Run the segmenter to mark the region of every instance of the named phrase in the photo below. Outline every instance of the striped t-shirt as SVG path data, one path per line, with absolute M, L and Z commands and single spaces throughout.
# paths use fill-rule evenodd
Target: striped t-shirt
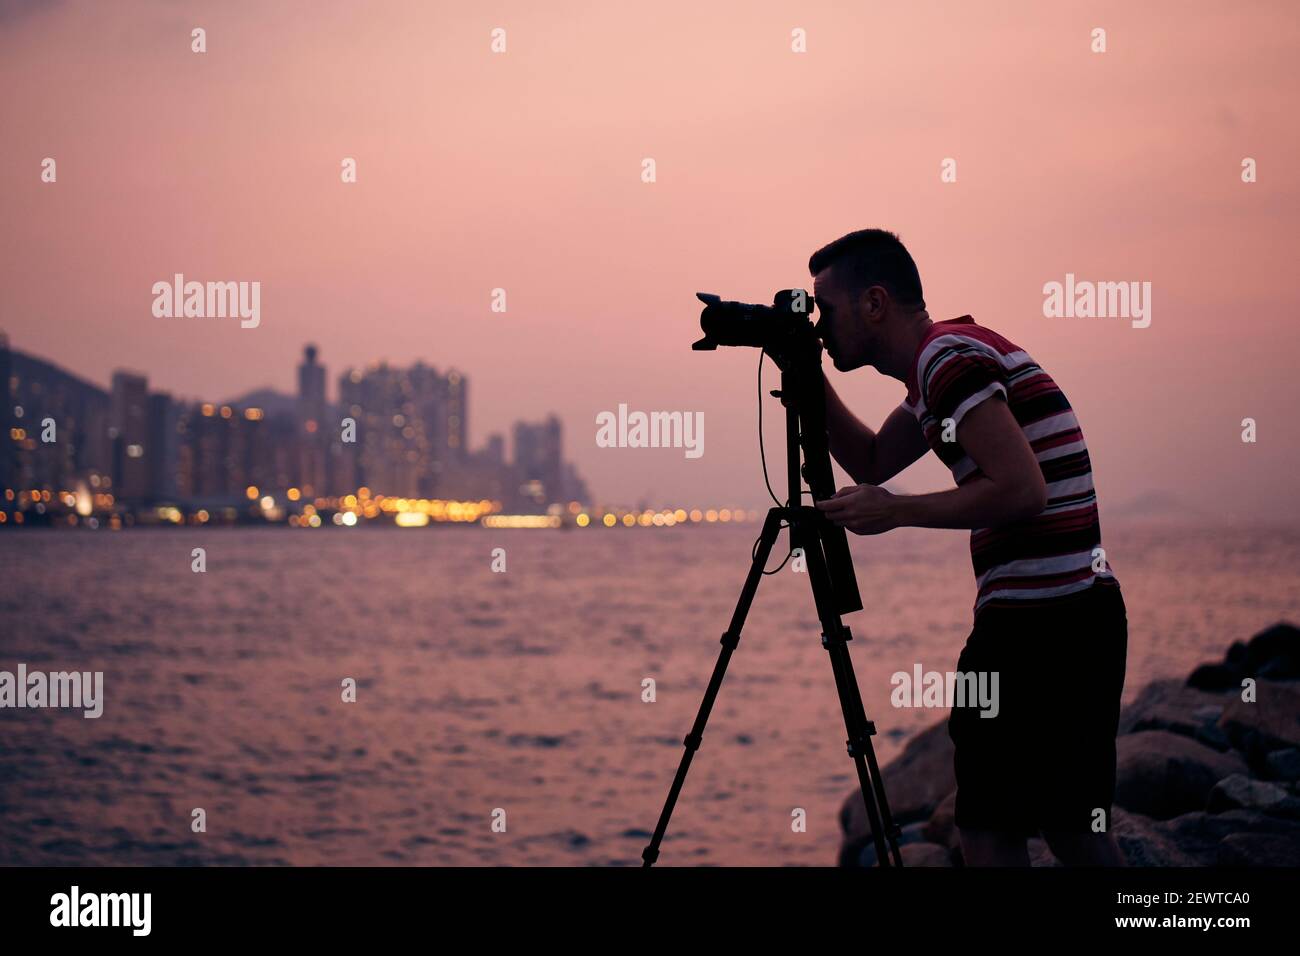
M 1085 589 L 1095 584 L 1119 587 L 1101 547 L 1100 525 L 1089 457 L 1082 430 L 1063 391 L 1027 353 L 994 331 L 977 325 L 970 316 L 933 323 L 918 347 L 909 376 L 905 408 L 915 415 L 931 448 L 950 469 L 958 487 L 982 474 L 955 439 L 957 425 L 969 410 L 994 395 L 1005 400 L 1036 454 L 1047 488 L 1047 505 L 1031 518 L 992 528 L 974 529 L 971 535 L 971 552 L 978 591 L 974 611 L 989 605 L 1016 606 L 1047 601 Z

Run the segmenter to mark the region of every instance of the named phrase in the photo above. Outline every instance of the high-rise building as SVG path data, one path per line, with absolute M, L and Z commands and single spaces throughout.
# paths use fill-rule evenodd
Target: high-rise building
M 356 424 L 356 460 L 359 483 L 377 494 L 411 496 L 418 494 L 419 453 L 415 441 L 415 428 L 407 419 L 415 407 L 409 400 L 409 384 L 401 371 L 379 364 L 364 371 L 354 370 L 341 379 L 342 402 L 348 415 Z
M 466 463 L 467 441 L 467 377 L 453 370 L 444 376 L 420 361 L 407 370 L 380 364 L 361 370 L 352 370 L 340 378 L 340 411 L 356 422 L 356 444 L 350 449 L 344 444 L 338 455 L 340 467 L 352 466 L 358 486 L 365 485 L 375 494 L 421 497 L 444 495 L 444 480 L 452 468 Z
M 514 468 L 520 483 L 520 494 L 525 500 L 537 505 L 544 505 L 565 500 L 564 475 L 562 449 L 562 426 L 557 416 L 552 415 L 540 423 L 517 422 L 514 427 Z
M 91 480 L 96 490 L 107 490 L 110 484 L 111 462 L 107 431 L 109 422 L 110 402 L 108 393 L 47 362 L 12 350 L 4 350 L 8 355 L 7 400 L 4 413 L 8 423 L 2 435 L 9 464 L 9 478 L 4 487 L 73 490 L 78 479 Z
M 317 360 L 318 348 L 309 344 L 304 349 L 304 360 L 298 367 L 298 390 L 296 408 L 296 445 L 299 452 L 299 459 L 294 480 L 308 497 L 322 494 L 327 490 L 329 461 L 328 450 L 330 439 L 326 419 L 326 370 Z
M 241 503 L 246 500 L 248 488 L 256 488 L 258 496 L 277 494 L 291 486 L 297 465 L 295 425 L 287 416 L 267 417 L 263 409 L 251 406 L 242 408 L 226 405 L 201 404 L 186 407 L 179 416 L 178 483 L 180 495 L 206 505 Z
M 446 377 L 444 386 L 445 402 L 445 457 L 450 461 L 462 460 L 468 453 L 468 379 L 455 369 L 450 369 Z
M 145 457 L 149 437 L 147 380 L 144 375 L 118 370 L 112 375 L 110 433 L 112 444 L 114 493 L 118 499 L 128 502 L 137 502 L 149 497 L 150 481 L 149 465 Z
M 446 413 L 445 380 L 432 368 L 419 361 L 406 373 L 407 385 L 405 391 L 407 401 L 401 410 L 407 419 L 404 431 L 409 428 L 410 438 L 418 463 L 415 480 L 419 496 L 432 497 L 441 494 L 448 458 L 442 450 L 442 423 Z
M 149 496 L 154 499 L 171 500 L 177 496 L 180 464 L 179 456 L 180 438 L 178 431 L 179 409 L 168 393 L 155 393 L 148 396 L 147 403 L 148 438 L 145 446 L 149 475 L 148 480 Z
M 298 368 L 298 389 L 297 402 L 299 418 L 309 420 L 319 423 L 323 422 L 326 409 L 326 369 L 317 360 L 318 350 L 315 345 L 309 344 L 304 347 L 304 357 Z

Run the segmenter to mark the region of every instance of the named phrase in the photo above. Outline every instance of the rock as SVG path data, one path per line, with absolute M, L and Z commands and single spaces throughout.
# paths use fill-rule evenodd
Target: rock
M 1217 865 L 1219 846 L 1228 836 L 1239 833 L 1252 833 L 1275 836 L 1284 840 L 1300 836 L 1300 823 L 1247 810 L 1236 809 L 1217 814 L 1201 812 L 1185 814 L 1171 820 L 1154 823 L 1154 828 L 1174 843 L 1178 849 L 1192 857 L 1197 865 Z
M 1194 738 L 1220 751 L 1229 749 L 1230 743 L 1227 735 L 1217 724 L 1227 705 L 1229 696 L 1223 692 L 1208 692 L 1189 686 L 1183 681 L 1171 679 L 1152 682 L 1121 712 L 1118 733 L 1124 734 L 1145 730 L 1165 730 Z
M 1184 814 L 1169 820 L 1160 821 L 1114 808 L 1112 830 L 1130 866 L 1219 866 L 1220 847 L 1224 840 L 1234 835 L 1246 833 L 1287 842 L 1300 836 L 1300 823 L 1241 809 L 1215 814 L 1200 811 Z
M 1275 680 L 1294 680 L 1300 677 L 1297 665 L 1289 659 L 1276 658 L 1256 669 L 1255 675 L 1260 678 Z
M 1149 730 L 1123 735 L 1117 739 L 1117 778 L 1115 802 L 1128 810 L 1158 819 L 1167 819 L 1187 812 L 1204 808 L 1210 791 L 1218 781 L 1235 773 L 1246 774 L 1246 764 L 1235 754 L 1218 752 L 1192 739 L 1164 730 Z
M 916 842 L 899 848 L 904 867 L 950 867 L 954 866 L 949 849 L 937 844 L 922 842 Z
M 1243 751 L 1251 762 L 1262 769 L 1266 765 L 1267 755 L 1272 751 L 1300 747 L 1300 686 L 1290 683 L 1260 679 L 1256 686 L 1256 700 L 1252 702 L 1243 701 L 1238 693 L 1228 704 L 1218 723 L 1236 749 Z
M 1253 833 L 1235 833 L 1223 838 L 1215 861 L 1218 866 L 1241 867 L 1294 867 L 1300 856 L 1300 835 L 1282 836 Z
M 1027 849 L 1031 867 L 1056 867 L 1061 865 L 1052 852 L 1044 839 L 1036 837 L 1027 840 Z
M 1265 760 L 1265 764 L 1267 775 L 1274 780 L 1294 782 L 1300 780 L 1300 748 L 1289 748 L 1281 750 L 1277 750 L 1267 754 Z
M 917 821 L 901 828 L 899 839 L 900 846 L 913 843 L 927 842 L 923 834 L 925 822 Z
M 927 842 L 923 834 L 924 823 L 918 821 L 901 828 L 900 835 L 898 841 L 901 853 L 906 846 Z M 877 858 L 874 840 L 869 840 L 861 849 L 855 865 L 865 867 L 875 866 Z
M 1129 866 L 1191 866 L 1210 863 L 1217 840 L 1200 859 L 1180 847 L 1177 839 L 1161 823 L 1143 815 L 1128 812 L 1117 806 L 1112 808 L 1111 830 Z
M 1249 674 L 1255 665 L 1251 658 L 1250 652 L 1247 644 L 1241 641 L 1234 641 L 1228 648 L 1223 663 L 1227 668 L 1243 674 Z
M 1188 678 L 1187 686 L 1208 691 L 1222 691 L 1240 687 L 1241 681 L 1246 675 L 1242 671 L 1228 667 L 1222 664 L 1205 664 L 1197 667 Z
M 1275 679 L 1300 679 L 1300 630 L 1288 623 L 1279 623 L 1254 636 L 1248 644 L 1248 660 L 1257 676 Z
M 940 844 L 952 849 L 960 845 L 959 833 L 955 825 L 955 809 L 956 791 L 952 791 L 939 805 L 924 826 L 923 834 L 925 839 L 929 842 Z
M 1300 678 L 1300 630 L 1288 623 L 1282 622 L 1255 635 L 1247 644 L 1237 641 L 1231 645 L 1222 663 L 1202 665 L 1194 670 L 1188 681 L 1190 686 L 1206 690 L 1223 690 L 1240 687 L 1242 678 L 1251 677 L 1278 680 L 1291 680 Z
M 1206 809 L 1212 814 L 1234 809 L 1254 810 L 1279 816 L 1300 817 L 1300 802 L 1284 788 L 1268 782 L 1253 780 L 1243 775 L 1235 774 L 1216 783 L 1209 796 Z
M 945 717 L 913 737 L 898 756 L 882 769 L 882 777 L 893 821 L 900 826 L 927 819 L 939 804 L 956 786 L 953 764 L 953 745 L 947 731 L 947 721 Z M 854 788 L 841 807 L 840 818 L 844 839 L 841 850 L 841 865 L 854 865 L 864 847 L 872 844 L 865 806 L 860 790 Z

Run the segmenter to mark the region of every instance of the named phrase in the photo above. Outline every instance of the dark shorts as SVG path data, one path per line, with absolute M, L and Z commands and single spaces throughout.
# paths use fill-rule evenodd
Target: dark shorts
M 1126 667 L 1127 621 L 1125 605 L 1118 586 L 1096 585 L 1083 592 L 1032 607 L 982 607 L 958 661 L 957 671 L 998 673 L 998 711 L 996 717 L 981 717 L 978 706 L 953 707 L 947 728 L 955 746 L 956 798 L 955 821 L 958 828 L 995 830 L 1033 836 L 1040 830 L 1093 831 L 1098 809 L 1104 812 L 1104 828 L 1109 831 L 1116 770 L 1115 740 Z

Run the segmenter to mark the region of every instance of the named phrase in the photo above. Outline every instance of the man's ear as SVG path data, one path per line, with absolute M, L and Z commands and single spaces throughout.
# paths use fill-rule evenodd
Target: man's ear
M 889 298 L 887 291 L 880 285 L 870 285 L 859 293 L 859 307 L 861 314 L 873 321 L 883 318 L 887 310 Z

